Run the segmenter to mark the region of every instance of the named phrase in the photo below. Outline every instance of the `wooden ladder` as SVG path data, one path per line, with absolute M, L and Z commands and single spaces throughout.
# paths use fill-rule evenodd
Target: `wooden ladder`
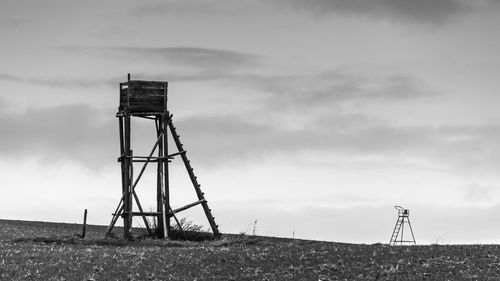
M 172 118 L 170 118 L 168 124 L 173 138 L 177 148 L 178 152 L 168 156 L 173 156 L 180 155 L 182 159 L 191 181 L 198 197 L 198 201 L 172 211 L 170 213 L 171 217 L 175 215 L 175 213 L 186 209 L 196 205 L 201 204 L 203 208 L 205 214 L 215 237 L 219 237 L 220 233 L 218 229 L 218 225 L 215 223 L 215 219 L 211 213 L 211 209 L 209 208 L 208 203 L 204 196 L 204 194 L 201 190 L 201 186 L 198 182 L 197 178 L 194 173 L 194 169 L 193 169 L 187 156 L 186 150 L 184 150 L 183 145 L 180 140 L 180 137 L 177 133 L 175 126 L 173 125 Z

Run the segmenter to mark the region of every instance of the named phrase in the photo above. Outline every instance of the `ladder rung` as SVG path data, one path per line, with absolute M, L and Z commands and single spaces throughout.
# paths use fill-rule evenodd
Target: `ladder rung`
M 202 199 L 200 200 L 195 202 L 184 206 L 176 209 L 171 212 L 169 212 L 169 215 L 172 216 L 176 213 L 180 212 L 187 209 L 197 205 L 203 203 L 207 202 L 206 199 Z
M 162 213 L 160 212 L 132 212 L 132 216 L 155 216 L 162 215 Z
M 184 150 L 180 151 L 179 152 L 168 155 L 169 158 L 172 157 L 182 154 L 184 154 L 187 152 Z
M 157 216 L 163 214 L 160 212 L 132 212 L 132 216 Z M 112 213 L 113 217 L 114 216 L 118 215 L 123 216 L 129 212 L 123 212 L 121 213 Z

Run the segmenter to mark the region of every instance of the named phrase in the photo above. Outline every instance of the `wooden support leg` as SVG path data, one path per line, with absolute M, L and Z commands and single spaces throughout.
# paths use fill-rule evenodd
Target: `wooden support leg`
M 132 214 L 131 186 L 132 178 L 132 162 L 130 158 L 132 155 L 130 148 L 130 116 L 127 112 L 124 118 L 124 145 L 125 155 L 128 156 L 123 159 L 125 173 L 124 174 L 124 205 L 123 210 L 124 228 L 124 232 L 123 236 L 126 240 L 131 238 Z
M 164 215 L 164 206 L 163 202 L 164 194 L 163 169 L 164 165 L 162 161 L 158 161 L 157 170 L 157 212 L 161 214 L 157 216 L 157 222 L 158 226 L 157 233 L 160 238 L 164 238 L 167 234 L 165 230 L 166 221 Z M 163 151 L 164 148 L 163 143 L 163 139 L 164 131 L 163 129 L 164 123 L 161 116 L 156 116 L 156 125 L 157 135 L 159 139 L 158 148 L 158 157 L 162 157 L 165 155 Z
M 164 192 L 163 213 L 163 217 L 165 225 L 165 233 L 166 237 L 170 237 L 171 233 L 170 217 L 166 214 L 170 211 L 170 193 L 169 176 L 169 172 L 168 161 L 164 161 Z M 165 121 L 163 125 L 164 134 L 163 151 L 164 155 L 168 155 L 169 151 L 168 144 L 168 135 L 167 124 L 170 124 L 171 120 L 170 115 L 167 111 L 167 118 L 166 123 Z
M 123 208 L 122 203 L 123 205 L 123 199 L 125 195 L 126 189 L 126 170 L 125 163 L 123 160 L 123 156 L 125 156 L 125 144 L 124 125 L 123 116 L 119 116 L 119 130 L 120 148 L 121 170 L 122 192 L 122 196 L 118 205 L 114 213 L 113 212 L 113 217 L 108 228 L 106 232 L 106 236 L 110 235 L 120 215 Z

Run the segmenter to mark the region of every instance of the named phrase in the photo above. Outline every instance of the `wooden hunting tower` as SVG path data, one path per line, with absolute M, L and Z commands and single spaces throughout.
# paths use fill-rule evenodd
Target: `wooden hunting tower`
M 181 226 L 176 216 L 177 213 L 197 205 L 201 205 L 207 218 L 215 237 L 220 236 L 216 223 L 195 175 L 179 137 L 172 122 L 172 117 L 167 106 L 168 82 L 158 81 L 151 81 L 131 80 L 128 74 L 128 81 L 120 84 L 120 98 L 117 116 L 119 121 L 120 155 L 118 160 L 121 164 L 122 196 L 113 216 L 106 235 L 110 235 L 118 219 L 122 216 L 124 229 L 123 238 L 131 239 L 132 220 L 133 216 L 141 216 L 149 234 L 155 234 L 161 238 L 170 237 L 171 233 L 170 218 L 174 218 L 180 229 Z M 169 163 L 176 155 L 181 157 L 197 196 L 198 201 L 173 210 L 170 204 L 169 177 Z M 154 121 L 156 129 L 156 140 L 148 156 L 135 156 L 131 147 L 131 117 L 141 118 Z M 145 212 L 141 205 L 135 189 L 149 163 L 157 163 L 156 170 L 156 196 L 157 204 L 155 212 Z M 176 152 L 169 154 L 168 138 L 170 134 L 175 144 Z M 146 217 L 156 217 L 157 228 L 153 230 Z M 139 173 L 134 178 L 134 163 L 143 163 Z M 134 202 L 136 203 L 138 211 L 133 211 Z

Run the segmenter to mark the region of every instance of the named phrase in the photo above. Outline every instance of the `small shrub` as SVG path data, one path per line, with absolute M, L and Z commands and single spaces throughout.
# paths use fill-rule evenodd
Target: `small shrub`
M 206 232 L 209 230 L 206 230 L 204 226 L 195 224 L 193 221 L 189 221 L 184 217 L 179 220 L 179 224 L 175 223 L 175 219 L 174 221 L 172 229 L 180 231 L 180 229 L 181 227 L 183 229 L 181 230 L 188 231 L 202 232 Z M 179 229 L 179 226 L 180 224 L 180 227 Z
M 191 221 L 189 221 L 185 218 L 181 218 L 178 225 L 174 219 L 171 231 L 171 238 L 175 240 L 179 239 L 193 241 L 201 241 L 210 240 L 214 239 L 213 234 L 203 226 L 195 224 Z

